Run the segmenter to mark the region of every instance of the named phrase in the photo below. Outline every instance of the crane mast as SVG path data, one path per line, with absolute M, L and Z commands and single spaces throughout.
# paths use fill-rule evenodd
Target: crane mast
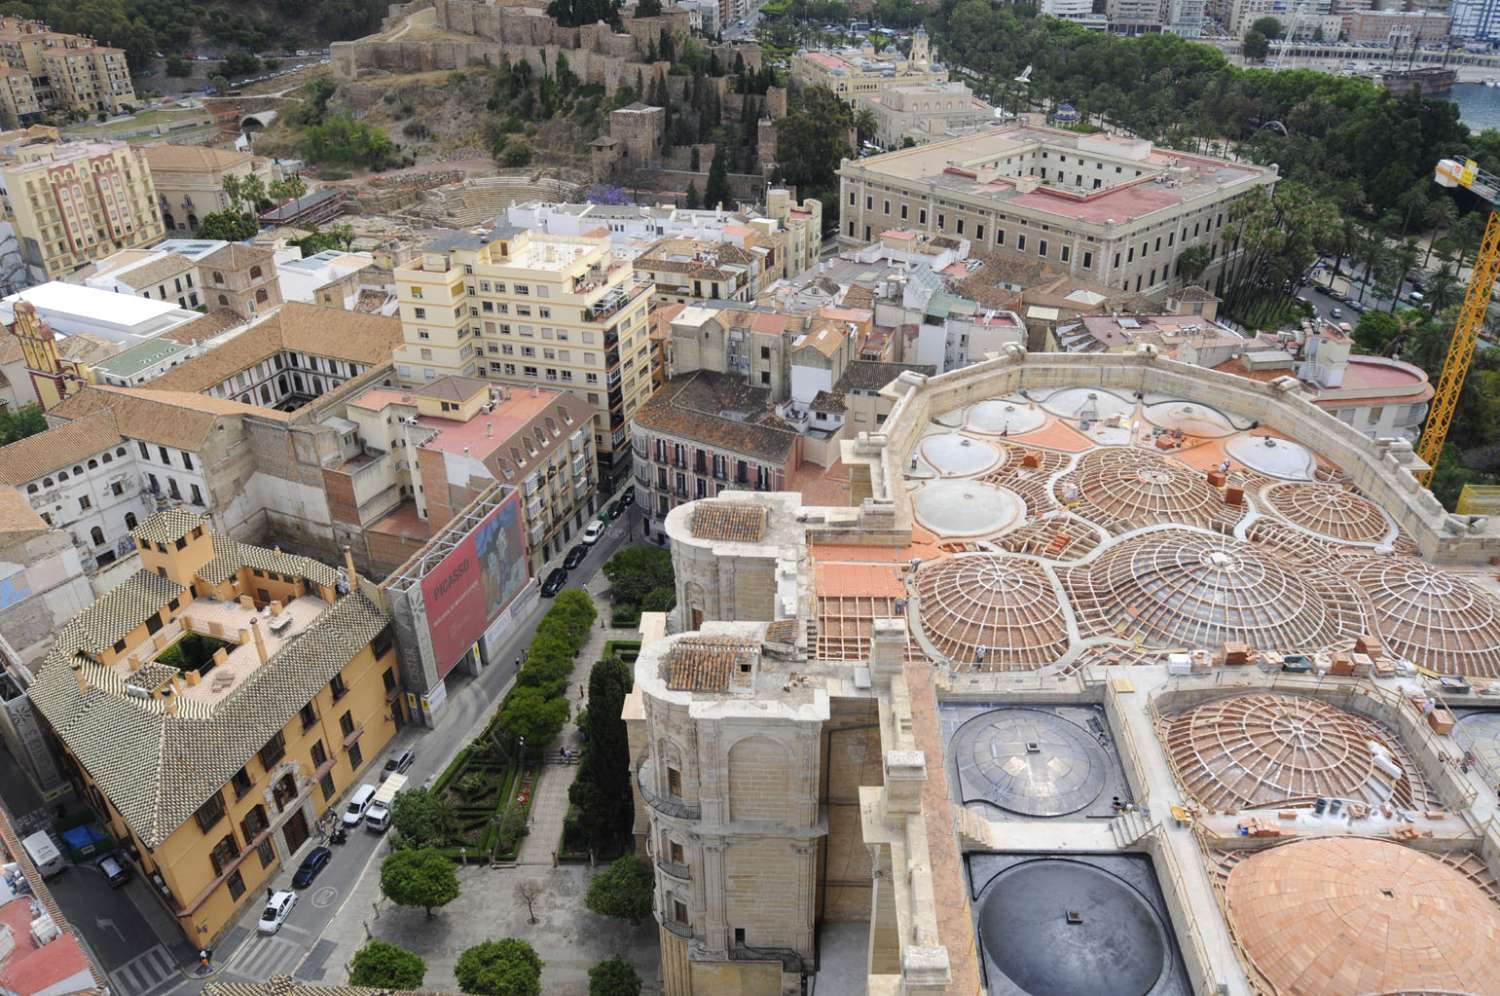
M 1500 177 L 1483 170 L 1472 159 L 1462 162 L 1446 159 L 1439 162 L 1435 171 L 1435 181 L 1443 187 L 1469 189 L 1492 206 L 1450 343 L 1416 451 L 1419 458 L 1429 467 L 1417 476 L 1424 486 L 1429 486 L 1442 453 L 1470 366 L 1479 334 L 1483 327 L 1495 282 L 1500 273 L 1500 214 L 1494 207 L 1500 200 Z

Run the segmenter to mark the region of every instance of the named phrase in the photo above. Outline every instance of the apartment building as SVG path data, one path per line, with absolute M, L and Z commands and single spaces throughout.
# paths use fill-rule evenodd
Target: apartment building
M 1213 260 L 1201 280 L 1212 281 L 1232 252 L 1230 223 L 1235 203 L 1275 185 L 1275 168 L 1161 149 L 1142 139 L 1106 134 L 1086 135 L 1046 126 L 1033 114 L 1020 122 L 965 137 L 845 163 L 840 171 L 841 243 L 856 245 L 875 241 L 890 228 L 912 228 L 923 233 L 965 239 L 1005 259 L 1052 262 L 1070 274 L 1135 293 L 1154 294 L 1181 282 L 1176 269 L 1180 254 L 1192 247 L 1208 248 Z
M 0 127 L 7 129 L 18 129 L 40 117 L 43 109 L 31 77 L 25 70 L 7 67 L 0 68 Z
M 165 229 L 171 232 L 191 232 L 196 230 L 203 216 L 230 208 L 229 201 L 223 190 L 225 179 L 231 176 L 242 179 L 255 175 L 266 187 L 280 178 L 280 169 L 273 160 L 237 150 L 209 148 L 200 146 L 163 144 L 144 147 L 143 152 L 154 182 Z
M 793 55 L 790 67 L 792 81 L 806 87 L 825 87 L 851 105 L 860 95 L 872 95 L 894 86 L 927 83 L 946 83 L 949 78 L 949 70 L 931 60 L 930 41 L 924 29 L 918 27 L 913 35 L 910 55 L 906 58 L 893 48 L 877 54 L 873 47 L 809 50 L 799 51 Z
M 53 280 L 122 249 L 148 245 L 162 238 L 163 227 L 154 186 L 143 151 L 123 143 L 77 142 L 51 146 L 26 146 L 24 159 L 0 162 L 0 202 L 19 242 L 21 257 L 32 283 Z
M 612 491 L 629 474 L 628 420 L 652 389 L 647 314 L 653 287 L 637 280 L 630 263 L 615 260 L 607 237 L 553 237 L 501 226 L 485 232 L 452 232 L 428 244 L 418 256 L 395 271 L 404 343 L 396 348 L 396 370 L 403 384 L 418 386 L 448 375 L 477 377 L 518 387 L 540 386 L 567 391 L 591 407 L 601 478 Z
M 175 507 L 151 517 L 132 533 L 142 568 L 67 624 L 37 673 L 30 693 L 74 768 L 75 779 L 107 830 L 130 845 L 125 851 L 174 918 L 191 948 L 209 947 L 282 871 L 294 863 L 320 819 L 378 758 L 401 722 L 397 662 L 389 620 L 376 593 L 347 561 L 342 572 L 312 559 L 240 543 L 212 532 L 205 518 Z
M 449 375 L 412 389 L 372 387 L 348 401 L 338 421 L 356 425 L 357 450 L 345 461 L 324 471 L 334 516 L 371 523 L 406 500 L 413 501 L 416 514 L 432 536 L 453 521 L 455 516 L 498 482 L 520 488 L 530 576 L 539 576 L 544 563 L 563 551 L 599 507 L 597 459 L 592 430 L 592 412 L 583 401 L 565 392 L 535 387 L 528 389 L 495 386 L 486 380 Z
M 101 111 L 114 114 L 137 102 L 125 53 L 122 49 L 96 45 L 90 37 L 52 31 L 39 22 L 15 16 L 0 17 L 0 60 L 10 69 L 24 72 L 30 79 L 39 107 L 32 115 L 57 110 L 89 116 Z M 31 123 L 22 117 L 19 124 Z
M 684 239 L 665 238 L 659 241 L 633 260 L 637 281 L 653 283 L 655 290 L 654 303 L 685 303 L 710 300 L 748 302 L 762 290 L 768 268 L 775 266 L 775 257 L 724 242 L 715 243 Z

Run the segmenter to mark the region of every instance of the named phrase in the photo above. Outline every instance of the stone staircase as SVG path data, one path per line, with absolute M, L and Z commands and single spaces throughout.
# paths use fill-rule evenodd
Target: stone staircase
M 1156 823 L 1147 810 L 1136 810 L 1123 813 L 1110 820 L 1110 829 L 1118 847 L 1123 850 L 1130 849 L 1155 827 Z
M 1002 850 L 1001 845 L 991 823 L 984 817 L 964 807 L 955 805 L 953 807 L 960 846 L 962 852 Z

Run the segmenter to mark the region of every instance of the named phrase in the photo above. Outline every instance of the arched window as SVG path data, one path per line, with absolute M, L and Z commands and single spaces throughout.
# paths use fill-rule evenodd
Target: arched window
M 137 518 L 134 513 L 127 512 L 124 519 L 127 530 L 135 530 L 137 523 Z
M 34 482 L 27 485 L 27 490 L 29 494 L 33 494 L 37 493 L 39 489 Z
M 213 282 L 217 285 L 221 285 L 225 282 L 222 273 L 218 271 L 214 271 L 212 275 Z
M 69 474 L 65 471 L 61 471 L 58 475 L 58 479 L 59 483 L 67 481 L 69 478 Z
M 107 452 L 102 455 L 102 462 L 106 464 L 113 462 L 113 455 Z
M 95 546 L 102 546 L 106 542 L 102 528 L 96 526 L 91 529 L 91 537 L 92 541 Z
M 43 479 L 43 487 L 51 487 L 55 484 L 53 478 L 49 476 Z
M 261 288 L 256 291 L 255 299 L 259 304 L 268 301 L 268 292 L 263 288 Z
M 258 279 L 262 276 L 262 268 L 258 265 L 253 265 L 249 271 L 249 276 L 251 280 Z
M 90 459 L 87 464 L 87 468 L 91 470 L 95 469 L 99 466 L 98 461 L 94 459 Z
M 72 472 L 76 475 L 83 475 L 83 467 L 80 465 L 75 465 Z
M 119 446 L 115 452 L 116 456 L 120 457 L 124 457 L 126 454 L 126 450 L 124 446 Z
M 226 296 L 221 293 L 218 297 L 218 304 L 222 306 L 228 306 L 228 301 Z

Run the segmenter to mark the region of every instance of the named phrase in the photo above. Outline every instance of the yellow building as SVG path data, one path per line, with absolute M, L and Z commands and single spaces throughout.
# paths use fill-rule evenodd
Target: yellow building
M 37 119 L 43 111 L 30 75 L 23 70 L 0 66 L 0 127 L 15 129 Z
M 13 16 L 0 17 L 0 62 L 11 69 L 23 71 L 29 76 L 42 112 L 50 110 L 65 110 L 88 116 L 100 111 L 114 114 L 137 102 L 124 49 L 95 45 L 90 37 L 52 31 L 39 22 Z
M 254 175 L 267 187 L 281 177 L 279 167 L 270 159 L 231 149 L 219 149 L 200 146 L 163 144 L 149 146 L 144 149 L 163 216 L 164 226 L 168 231 L 189 232 L 196 230 L 202 216 L 229 209 L 229 200 L 223 189 L 225 177 L 232 176 L 242 179 Z
M 143 567 L 64 626 L 31 687 L 32 698 L 61 743 L 84 794 L 171 911 L 192 947 L 210 945 L 308 841 L 321 817 L 379 756 L 400 724 L 398 671 L 389 617 L 378 606 L 378 593 L 346 563 L 344 573 L 308 558 L 239 543 L 209 532 L 206 518 L 176 507 L 153 516 L 132 533 Z
M 919 26 L 913 36 L 910 56 L 903 58 L 898 51 L 890 49 L 878 54 L 873 47 L 805 50 L 793 55 L 790 67 L 792 81 L 804 87 L 826 87 L 845 102 L 853 104 L 858 96 L 876 94 L 894 86 L 928 83 L 946 83 L 949 78 L 948 70 L 931 60 L 929 37 Z
M 163 237 L 163 226 L 151 173 L 143 151 L 123 143 L 76 142 L 49 146 L 26 146 L 17 150 L 16 158 L 0 163 L 0 202 L 20 244 L 22 258 L 34 283 L 54 280 L 119 250 L 152 244 Z
M 447 375 L 485 378 L 497 383 L 562 389 L 585 401 L 593 412 L 595 441 L 603 486 L 610 492 L 629 473 L 629 418 L 652 390 L 647 315 L 653 286 L 636 280 L 630 263 L 614 259 L 608 237 L 547 236 L 501 225 L 486 233 L 454 232 L 427 245 L 416 258 L 395 270 L 404 342 L 394 353 L 402 383 L 419 386 Z

